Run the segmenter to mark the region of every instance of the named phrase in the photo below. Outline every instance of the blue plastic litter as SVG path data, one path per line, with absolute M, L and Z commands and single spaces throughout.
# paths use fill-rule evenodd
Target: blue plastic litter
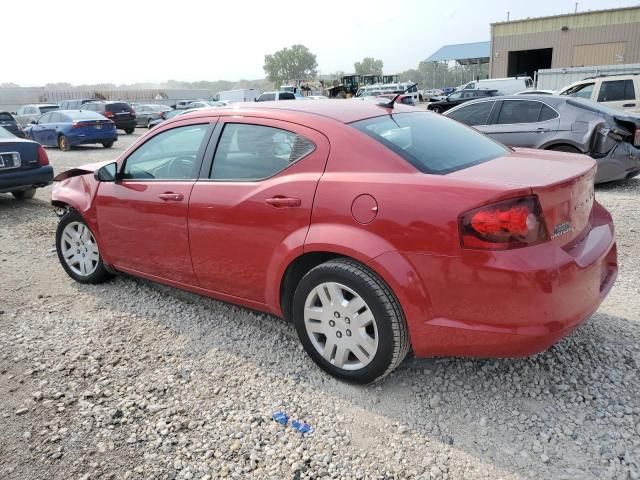
M 287 424 L 289 420 L 289 416 L 286 413 L 278 411 L 280 412 L 276 412 L 272 415 L 272 419 L 283 425 Z
M 291 425 L 292 429 L 293 428 L 302 434 L 309 434 L 313 433 L 314 429 L 308 424 L 304 422 L 296 420 L 292 420 Z

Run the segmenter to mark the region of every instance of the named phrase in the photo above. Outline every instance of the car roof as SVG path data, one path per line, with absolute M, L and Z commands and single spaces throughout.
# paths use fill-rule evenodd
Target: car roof
M 395 103 L 393 109 L 383 107 L 372 101 L 354 102 L 348 99 L 318 99 L 320 100 L 305 102 L 301 101 L 269 102 L 261 102 L 257 104 L 253 102 L 238 103 L 227 107 L 212 107 L 210 111 L 216 115 L 223 115 L 227 112 L 231 114 L 240 110 L 248 112 L 263 112 L 267 110 L 290 112 L 297 112 L 308 115 L 317 115 L 333 119 L 343 123 L 348 123 L 369 118 L 386 115 L 394 112 L 403 113 L 420 111 L 413 107 Z

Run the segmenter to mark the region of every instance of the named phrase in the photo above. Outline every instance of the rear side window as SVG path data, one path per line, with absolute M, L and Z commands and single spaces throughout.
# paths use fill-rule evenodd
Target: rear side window
M 292 132 L 276 128 L 258 125 L 226 123 L 215 154 L 210 178 L 218 180 L 259 180 L 271 177 L 312 152 L 315 148 L 315 144 L 309 140 Z
M 478 103 L 468 104 L 449 114 L 447 116 L 467 125 L 471 126 L 480 125 L 486 125 L 493 106 L 495 102 L 491 101 L 484 101 Z
M 434 174 L 445 174 L 491 160 L 510 153 L 507 148 L 476 131 L 440 115 L 427 112 L 416 112 L 377 117 L 352 123 L 351 125 L 387 147 L 409 162 L 422 172 Z
M 601 85 L 597 101 L 600 102 L 623 101 L 628 100 L 635 100 L 635 94 L 633 80 L 629 79 L 630 80 L 623 80 L 603 81 Z
M 290 92 L 281 92 L 283 93 L 279 93 L 279 100 L 294 100 L 296 95 Z
M 496 123 L 499 124 L 511 124 L 534 123 L 538 122 L 543 103 L 532 101 L 511 101 L 503 101 Z
M 130 105 L 126 103 L 122 102 L 116 102 L 118 103 L 107 104 L 106 107 L 106 111 L 113 112 L 131 111 L 132 109 Z

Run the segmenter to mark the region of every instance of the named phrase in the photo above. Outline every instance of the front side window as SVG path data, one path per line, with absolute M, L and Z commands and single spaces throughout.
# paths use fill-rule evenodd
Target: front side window
M 564 95 L 582 98 L 590 99 L 593 93 L 595 87 L 595 83 L 588 83 L 584 84 L 580 84 L 570 88 L 561 94 Z
M 478 103 L 468 104 L 449 114 L 447 116 L 456 120 L 469 126 L 486 125 L 494 103 L 493 101 L 484 101 Z
M 303 137 L 292 132 L 276 128 L 258 125 L 231 123 L 227 123 L 222 132 L 214 158 L 210 178 L 218 180 L 259 180 L 269 178 L 311 153 L 315 148 L 315 144 Z
M 196 164 L 196 160 L 209 124 L 200 124 L 180 127 L 165 131 L 153 137 L 137 149 L 127 158 L 122 172 L 124 179 L 151 180 L 181 180 L 195 178 L 194 168 Z
M 49 123 L 51 120 L 51 115 L 53 114 L 44 114 L 38 121 L 38 123 L 41 124 Z
M 462 98 L 462 93 L 460 92 L 456 92 L 449 95 L 448 99 L 449 101 L 453 101 L 458 100 Z
M 635 100 L 635 94 L 633 80 L 629 79 L 630 80 L 623 80 L 603 81 L 600 87 L 597 102 L 603 102 L 621 101 L 630 100 Z
M 445 174 L 475 165 L 508 154 L 510 150 L 476 131 L 442 116 L 428 112 L 414 112 L 376 117 L 351 123 L 352 126 L 384 145 L 423 172 L 434 174 Z
M 267 94 L 263 94 L 259 97 L 259 101 L 271 101 L 275 100 L 275 94 L 273 93 L 265 93 Z

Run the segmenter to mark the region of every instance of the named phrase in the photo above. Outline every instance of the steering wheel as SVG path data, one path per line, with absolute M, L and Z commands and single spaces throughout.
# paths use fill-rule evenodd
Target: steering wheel
M 195 160 L 195 155 L 182 155 L 175 158 L 170 161 L 166 168 L 167 174 L 169 178 L 174 178 L 178 179 L 185 178 L 190 178 L 193 168 Z

